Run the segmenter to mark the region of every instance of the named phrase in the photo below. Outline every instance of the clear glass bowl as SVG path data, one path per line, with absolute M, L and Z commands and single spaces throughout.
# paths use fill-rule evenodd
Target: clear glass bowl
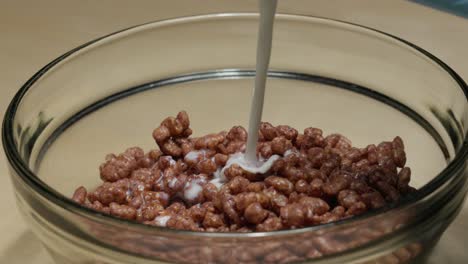
M 101 214 L 73 203 L 69 198 L 76 187 L 82 185 L 91 188 L 99 184 L 98 167 L 107 153 L 118 153 L 131 146 L 155 147 L 150 133 L 163 118 L 184 109 L 190 114 L 195 135 L 223 130 L 235 125 L 246 125 L 254 74 L 256 38 L 258 16 L 254 14 L 213 14 L 155 22 L 130 28 L 93 41 L 68 52 L 43 68 L 26 83 L 14 98 L 6 113 L 2 134 L 19 208 L 33 230 L 58 263 L 147 263 L 166 262 L 189 263 L 278 263 L 309 261 L 313 263 L 400 263 L 424 261 L 443 232 L 459 211 L 467 190 L 467 123 L 468 119 L 467 86 L 457 74 L 441 61 L 419 47 L 393 36 L 362 26 L 321 18 L 281 14 L 277 16 L 264 115 L 264 120 L 277 124 L 288 124 L 301 129 L 310 126 L 323 128 L 327 133 L 338 132 L 346 135 L 358 146 L 392 139 L 397 134 L 405 140 L 409 163 L 413 170 L 412 183 L 420 191 L 396 205 L 339 222 L 288 231 L 240 234 L 187 232 L 147 226 Z

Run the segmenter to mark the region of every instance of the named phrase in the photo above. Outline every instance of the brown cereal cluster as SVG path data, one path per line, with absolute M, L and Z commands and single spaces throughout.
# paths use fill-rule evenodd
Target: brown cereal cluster
M 275 155 L 280 156 L 265 174 L 255 174 L 244 170 L 241 166 L 235 164 L 223 169 L 232 154 L 244 151 L 247 138 L 247 131 L 242 126 L 235 126 L 228 131 L 191 138 L 190 120 L 186 112 L 182 111 L 175 117 L 168 117 L 152 132 L 159 149 L 145 153 L 141 148 L 133 147 L 118 155 L 110 154 L 100 168 L 100 176 L 104 183 L 89 193 L 84 187 L 78 187 L 73 196 L 74 201 L 92 209 L 121 218 L 140 222 L 145 224 L 185 230 L 215 232 L 238 232 L 269 231 L 298 228 L 327 223 L 350 217 L 396 202 L 416 189 L 409 186 L 411 170 L 405 166 L 406 160 L 403 141 L 398 137 L 390 141 L 361 148 L 353 147 L 350 140 L 339 134 L 324 136 L 322 130 L 315 128 L 306 128 L 302 134 L 287 125 L 274 126 L 266 122 L 261 124 L 257 150 L 259 159 L 265 160 Z M 223 170 L 226 181 L 222 185 L 215 180 Z

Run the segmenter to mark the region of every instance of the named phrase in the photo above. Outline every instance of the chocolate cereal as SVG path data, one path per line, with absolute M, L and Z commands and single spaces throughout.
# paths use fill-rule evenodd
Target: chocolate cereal
M 168 117 L 153 132 L 153 137 L 159 148 L 146 153 L 139 147 L 129 148 L 119 155 L 109 154 L 100 168 L 101 185 L 91 191 L 79 186 L 72 198 L 77 203 L 105 214 L 150 225 L 182 230 L 213 232 L 262 232 L 306 227 L 335 221 L 355 216 L 396 202 L 415 190 L 410 186 L 411 168 L 405 167 L 406 156 L 402 139 L 398 136 L 391 141 L 361 148 L 353 147 L 349 139 L 339 134 L 324 135 L 321 129 L 309 127 L 301 133 L 287 125 L 275 126 L 266 122 L 261 124 L 257 149 L 260 169 L 255 173 L 232 161 L 245 151 L 247 132 L 242 126 L 235 126 L 229 130 L 200 137 L 191 137 L 190 121 L 186 112 L 182 111 L 175 117 Z M 269 257 L 271 262 L 282 258 L 283 251 L 279 251 Z

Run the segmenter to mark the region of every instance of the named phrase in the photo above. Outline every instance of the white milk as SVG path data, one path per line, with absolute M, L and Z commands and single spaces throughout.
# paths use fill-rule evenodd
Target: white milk
M 249 163 L 254 164 L 257 160 L 256 153 L 256 149 L 258 138 L 258 134 L 259 126 L 261 121 L 264 102 L 265 87 L 271 52 L 274 17 L 276 12 L 277 0 L 260 0 L 260 16 L 258 37 L 257 44 L 257 53 L 256 70 L 255 85 L 252 100 L 250 114 L 248 136 L 245 157 Z
M 246 171 L 253 173 L 266 173 L 277 159 L 281 157 L 274 155 L 267 160 L 262 159 L 258 160 L 256 153 L 256 148 L 258 140 L 258 132 L 262 116 L 264 102 L 265 88 L 266 81 L 271 52 L 274 17 L 276 12 L 277 0 L 260 0 L 260 15 L 257 48 L 256 71 L 255 84 L 251 104 L 247 143 L 245 154 L 239 153 L 231 155 L 225 166 L 214 173 L 215 179 L 211 181 L 219 188 L 226 179 L 224 173 L 225 169 L 230 167 L 231 165 L 236 164 Z

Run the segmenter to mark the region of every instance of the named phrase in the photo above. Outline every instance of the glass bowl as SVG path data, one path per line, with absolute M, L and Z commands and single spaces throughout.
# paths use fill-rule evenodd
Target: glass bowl
M 155 145 L 150 133 L 163 118 L 184 109 L 189 113 L 195 136 L 220 131 L 239 124 L 246 126 L 253 83 L 258 15 L 243 13 L 239 14 L 214 14 L 174 19 L 146 24 L 117 32 L 90 42 L 70 51 L 44 67 L 23 86 L 11 102 L 4 119 L 2 137 L 20 210 L 32 229 L 58 263 L 281 263 L 309 261 L 313 263 L 403 263 L 424 261 L 444 231 L 459 211 L 467 190 L 467 86 L 457 74 L 441 61 L 419 47 L 393 36 L 366 27 L 324 18 L 279 14 L 275 23 L 273 50 L 263 119 L 274 124 L 287 124 L 300 129 L 311 126 L 323 128 L 326 133 L 338 132 L 347 136 L 358 146 L 389 140 L 398 135 L 405 140 L 409 166 L 413 169 L 412 184 L 420 190 L 397 204 L 347 220 L 300 229 L 263 233 L 204 233 L 173 230 L 143 225 L 101 214 L 73 203 L 69 198 L 76 187 L 82 185 L 91 188 L 99 184 L 98 167 L 107 153 L 119 153 L 129 146 L 142 146 L 147 150 Z

